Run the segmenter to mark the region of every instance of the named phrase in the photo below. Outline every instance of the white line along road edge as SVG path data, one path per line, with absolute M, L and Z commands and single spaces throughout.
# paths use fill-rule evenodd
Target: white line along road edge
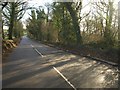
M 56 72 L 57 70 L 57 73 L 69 84 L 74 90 L 78 90 L 74 87 L 73 83 L 72 85 L 70 81 L 68 81 L 68 79 L 58 70 L 56 69 L 58 68 L 53 67 Z

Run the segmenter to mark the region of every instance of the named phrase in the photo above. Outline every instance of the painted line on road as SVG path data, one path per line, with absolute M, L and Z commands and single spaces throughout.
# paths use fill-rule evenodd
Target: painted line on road
M 45 57 L 41 54 L 43 53 L 40 53 L 31 43 L 31 47 L 42 57 Z
M 34 47 L 31 43 L 31 47 L 34 48 Z
M 45 57 L 41 54 L 43 53 L 41 53 L 35 48 L 34 50 L 42 57 Z
M 56 72 L 57 70 L 57 72 L 68 84 L 75 90 L 77 90 L 73 84 L 69 81 L 68 80 L 57 68 L 53 67 Z
M 65 81 L 75 90 L 77 90 L 73 84 L 69 81 L 68 80 L 59 70 L 56 69 L 58 68 L 53 67 L 53 68 Z M 33 47 L 35 51 L 42 57 L 44 57 L 41 52 L 40 54 L 40 51 L 39 51 L 35 48 L 34 47 L 31 43 L 32 49 Z

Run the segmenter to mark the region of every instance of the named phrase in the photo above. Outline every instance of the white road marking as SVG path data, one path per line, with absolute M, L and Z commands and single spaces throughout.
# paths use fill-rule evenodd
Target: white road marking
M 31 47 L 33 48 L 34 47 L 31 43 Z
M 34 50 L 42 57 L 45 57 L 41 54 L 43 53 L 41 53 L 35 48 Z
M 58 68 L 53 67 L 56 72 L 57 70 L 57 72 L 68 84 L 75 90 L 77 90 L 73 84 L 72 85 L 70 81 L 68 81 L 68 79 L 58 70 L 56 69 Z
M 69 82 L 68 79 L 58 70 L 56 69 L 58 68 L 53 67 L 56 72 L 69 84 L 74 90 L 78 90 L 73 86 L 75 85 L 71 84 L 70 80 Z M 39 51 L 35 48 L 34 47 L 32 44 L 31 45 L 38 54 L 42 57 L 44 57 L 41 52 L 40 54 L 40 51 Z
M 45 57 L 41 54 L 43 53 L 41 53 L 35 48 L 34 47 L 31 43 L 31 47 L 34 48 L 34 49 L 41 57 Z

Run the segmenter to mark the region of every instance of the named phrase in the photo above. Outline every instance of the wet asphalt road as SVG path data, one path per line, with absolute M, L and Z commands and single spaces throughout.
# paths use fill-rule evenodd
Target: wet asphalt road
M 65 79 L 60 76 L 53 67 L 54 67 L 59 71 L 60 71 L 62 75 L 64 75 L 75 88 L 117 88 L 118 86 L 118 68 L 110 65 L 104 64 L 100 62 L 83 57 L 68 53 L 61 50 L 58 50 L 54 48 L 48 46 L 37 42 L 26 37 L 23 37 L 23 38 L 20 44 L 10 55 L 7 60 L 3 60 L 2 69 L 2 87 L 5 88 L 72 88 L 69 83 L 66 82 Z M 38 50 L 43 56 L 43 57 L 36 52 L 33 48 L 32 46 Z

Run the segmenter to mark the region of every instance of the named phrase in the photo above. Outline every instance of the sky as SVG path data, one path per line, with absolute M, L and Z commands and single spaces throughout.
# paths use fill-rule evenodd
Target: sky
M 50 4 L 54 1 L 52 0 L 26 0 L 28 1 L 28 5 L 31 7 L 39 8 L 37 7 L 42 6 L 43 6 L 45 10 L 46 13 L 47 11 L 47 10 L 45 6 L 46 3 L 50 3 Z M 28 10 L 23 17 L 22 20 L 24 28 L 26 28 L 25 22 L 26 24 L 26 19 L 30 17 L 29 14 L 30 14 L 30 10 Z
M 51 5 L 52 2 L 57 1 L 57 0 L 28 0 L 28 5 L 31 6 L 38 8 L 39 6 L 43 6 L 45 10 L 46 13 L 47 11 L 47 10 L 45 6 L 46 3 L 50 3 Z M 23 21 L 26 20 L 27 16 L 28 18 L 28 13 L 30 13 L 30 11 L 27 11 L 23 18 Z M 89 0 L 84 0 L 84 3 L 87 4 Z M 59 0 L 60 1 L 65 1 L 63 0 Z M 70 0 L 68 0 L 68 1 L 69 1 Z
M 46 13 L 47 11 L 47 10 L 45 6 L 46 3 L 50 3 L 50 5 L 53 1 L 57 1 L 55 0 L 28 0 L 28 5 L 31 6 L 38 8 L 39 6 L 43 6 L 45 10 Z M 25 23 L 27 22 L 25 22 L 28 17 L 29 17 L 30 11 L 27 11 L 23 18 L 22 19 L 24 26 L 25 29 Z M 87 4 L 89 4 L 87 3 L 91 0 L 83 0 L 83 5 L 84 3 L 83 7 Z M 83 11 L 84 12 L 88 13 L 86 12 L 88 12 L 90 8 L 89 7 L 85 7 Z M 114 0 L 114 1 L 116 5 L 117 8 L 117 4 L 120 0 Z M 91 1 L 95 1 L 97 0 L 93 0 Z M 79 0 L 74 0 L 77 1 Z M 60 0 L 58 0 L 60 1 L 62 1 Z M 63 1 L 65 0 L 62 0 Z M 68 1 L 69 1 L 70 0 L 68 0 Z M 107 1 L 108 0 L 106 0 L 106 1 Z M 29 13 L 29 14 L 28 15 L 28 13 Z
M 29 6 L 31 7 L 35 7 L 38 8 L 39 6 L 43 6 L 45 10 L 46 13 L 47 11 L 47 10 L 45 6 L 46 3 L 50 3 L 50 4 L 54 1 L 56 0 L 25 0 L 27 1 Z M 26 19 L 30 17 L 29 14 L 30 14 L 30 10 L 28 10 L 25 14 L 21 20 L 22 20 L 24 27 L 25 28 Z M 89 0 L 83 0 L 83 5 L 84 3 L 83 8 L 87 3 L 88 5 Z M 90 8 L 89 7 L 85 7 L 83 11 L 84 12 L 88 13 L 86 12 L 88 12 Z M 116 5 L 117 8 L 117 4 L 120 0 L 114 0 L 114 1 Z M 93 0 L 91 1 L 95 1 L 97 0 Z M 58 0 L 60 1 L 62 0 Z M 6 28 L 5 26 L 4 28 Z M 76 1 L 77 1 L 78 0 L 76 0 Z

